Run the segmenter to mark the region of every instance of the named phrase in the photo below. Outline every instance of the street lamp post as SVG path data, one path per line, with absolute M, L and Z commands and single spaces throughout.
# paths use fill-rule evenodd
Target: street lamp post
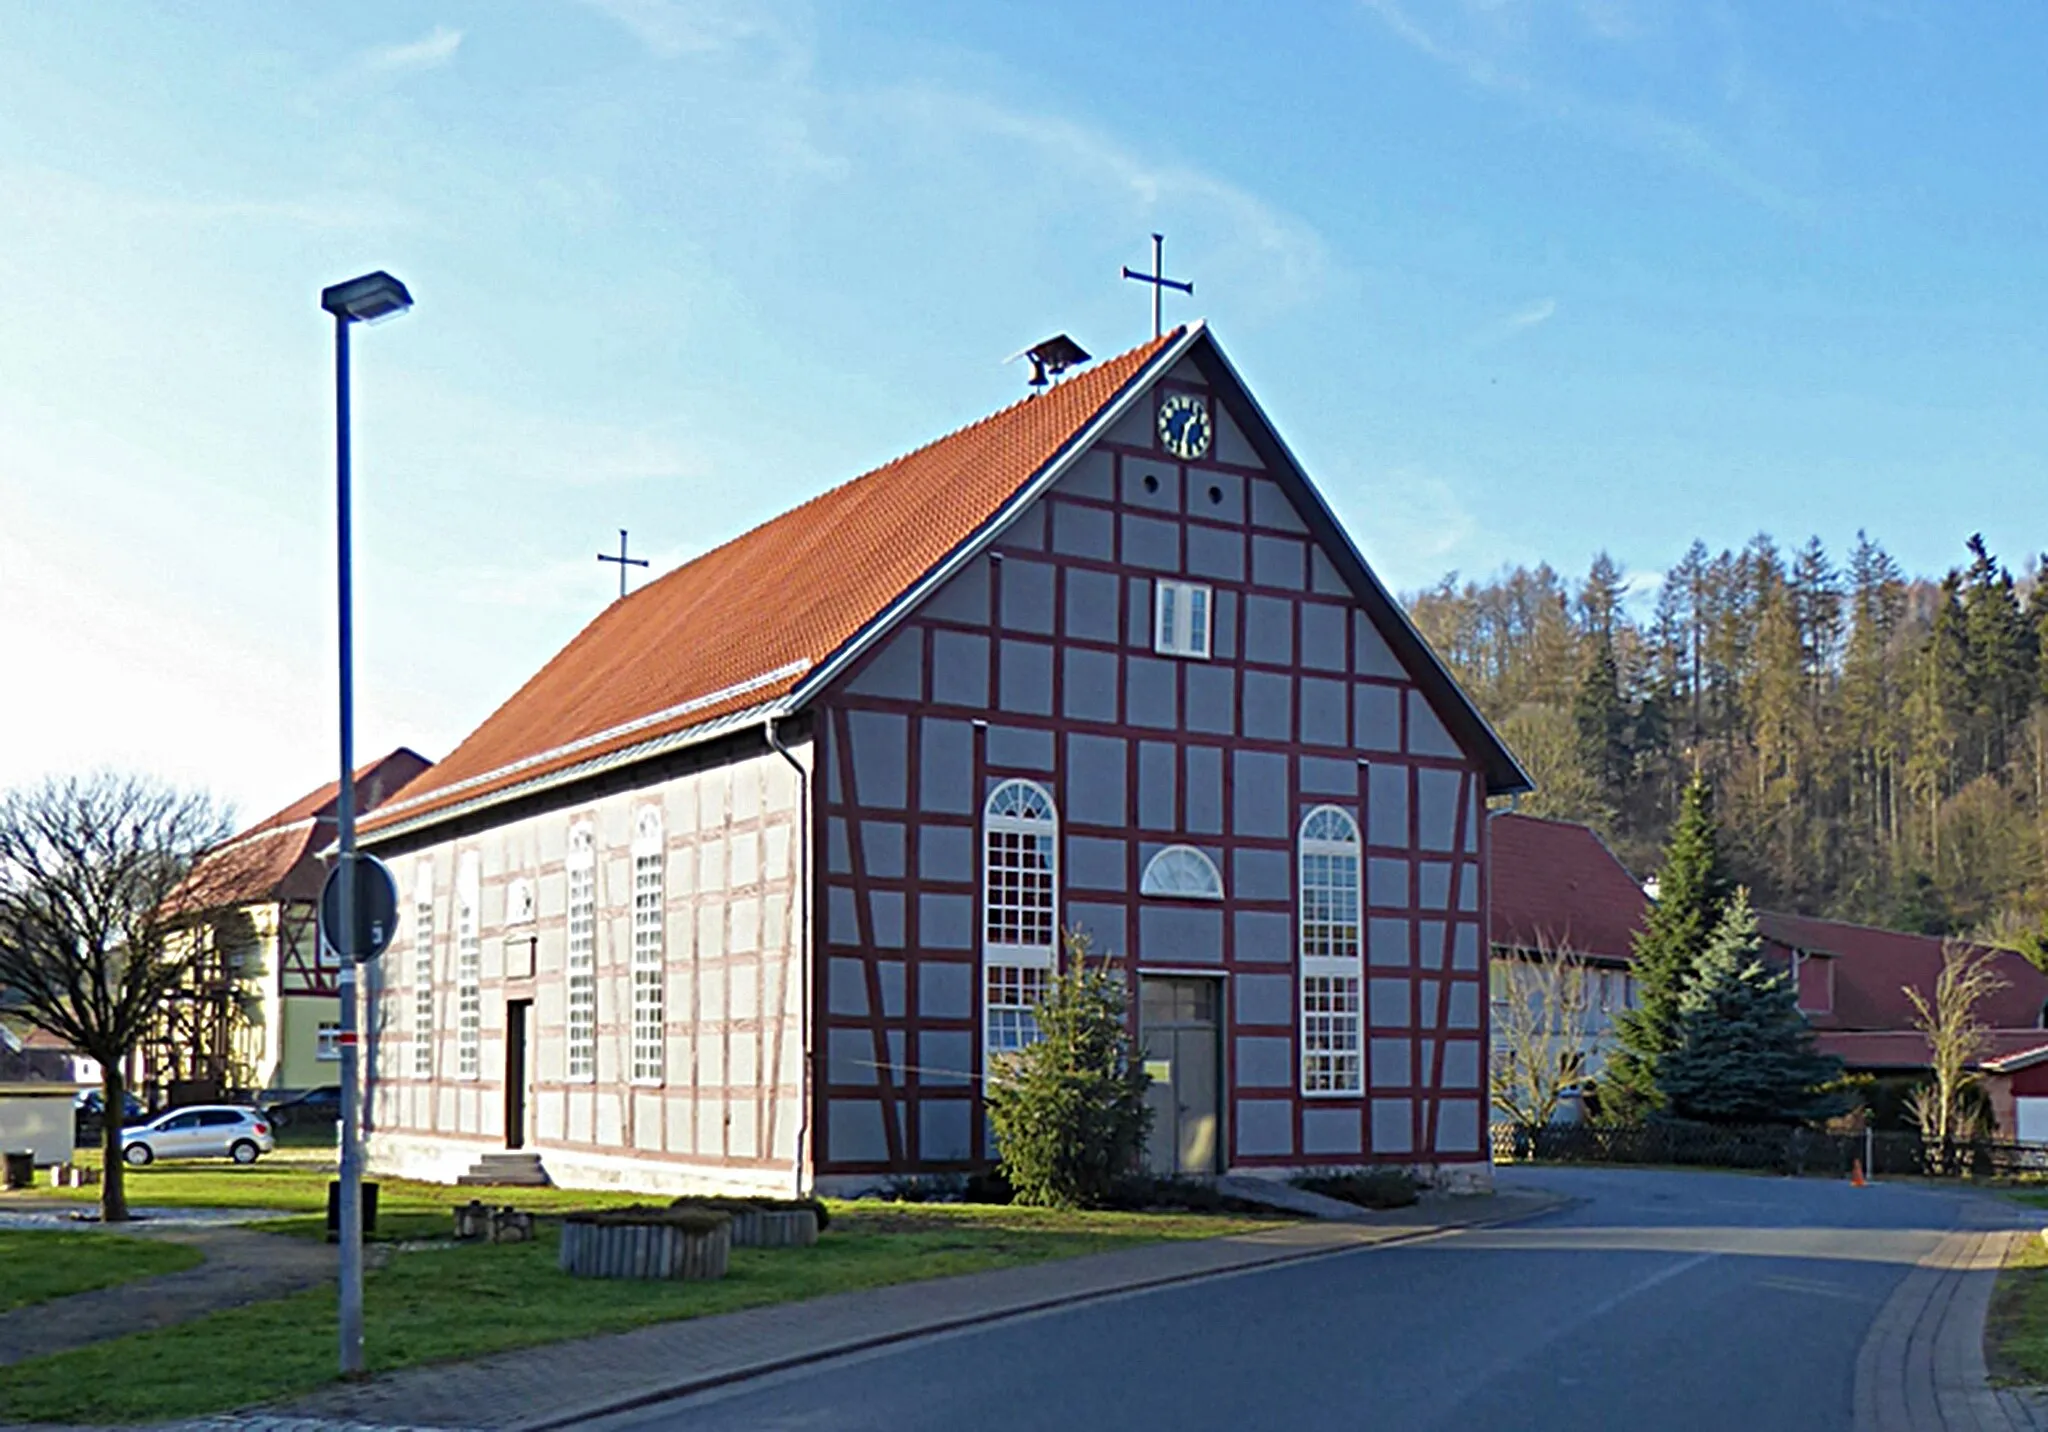
M 337 955 L 340 993 L 340 1077 L 342 1092 L 339 1212 L 339 1368 L 345 1377 L 363 1371 L 362 1163 L 359 1142 L 357 1011 L 358 932 L 356 918 L 353 693 L 351 459 L 349 335 L 352 324 L 394 317 L 412 306 L 412 297 L 401 282 L 381 270 L 322 290 L 321 307 L 335 319 L 340 773 L 337 803 L 338 859 L 337 923 L 342 936 Z

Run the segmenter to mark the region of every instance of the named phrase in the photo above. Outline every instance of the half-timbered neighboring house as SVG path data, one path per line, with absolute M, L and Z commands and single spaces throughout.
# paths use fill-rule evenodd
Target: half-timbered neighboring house
M 981 1092 L 991 1056 L 1034 1037 L 1032 1008 L 1072 929 L 1129 973 L 1134 1023 L 1155 1081 L 1152 1165 L 1192 1174 L 1383 1162 L 1485 1180 L 1487 795 L 1524 789 L 1527 779 L 1370 571 L 1206 328 L 1178 329 L 812 500 L 614 603 L 441 763 L 369 819 L 365 839 L 398 872 L 406 918 L 383 971 L 371 1157 L 384 1170 L 449 1179 L 483 1155 L 525 1149 L 558 1183 L 847 1190 L 899 1175 L 960 1173 L 990 1159 Z

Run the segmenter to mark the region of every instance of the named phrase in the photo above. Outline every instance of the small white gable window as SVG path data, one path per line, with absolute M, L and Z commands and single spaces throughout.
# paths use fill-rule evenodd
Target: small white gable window
M 1159 851 L 1148 863 L 1141 878 L 1140 892 L 1143 896 L 1188 899 L 1221 900 L 1224 894 L 1221 876 L 1216 866 L 1205 853 L 1191 846 L 1175 845 Z
M 1163 580 L 1155 583 L 1155 650 L 1159 654 L 1208 659 L 1211 649 L 1211 589 L 1206 585 Z

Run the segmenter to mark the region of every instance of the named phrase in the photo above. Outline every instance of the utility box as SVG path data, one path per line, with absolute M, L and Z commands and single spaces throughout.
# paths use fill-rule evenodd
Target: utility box
M 45 1167 L 72 1162 L 75 1152 L 75 1099 L 80 1087 L 69 1083 L 35 1081 L 0 1084 L 0 1152 L 29 1154 L 33 1167 Z

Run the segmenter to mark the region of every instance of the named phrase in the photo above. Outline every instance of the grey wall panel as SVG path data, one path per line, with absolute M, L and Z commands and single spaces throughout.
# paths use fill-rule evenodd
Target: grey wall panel
M 1185 806 L 1186 831 L 1198 834 L 1220 834 L 1223 830 L 1223 753 L 1220 748 L 1201 746 L 1186 747 L 1184 764 L 1186 783 Z
M 946 962 L 928 959 L 920 962 L 918 969 L 918 1003 L 920 1016 L 933 1019 L 969 1018 L 973 1011 L 975 966 L 966 962 Z
M 1292 859 L 1288 851 L 1239 847 L 1232 853 L 1230 893 L 1233 898 L 1247 900 L 1285 900 L 1291 898 L 1293 890 Z
M 1138 399 L 1110 429 L 1105 436 L 1109 441 L 1133 447 L 1150 448 L 1156 446 L 1155 428 L 1157 407 L 1152 394 Z
M 1066 865 L 1063 882 L 1072 889 L 1123 894 L 1128 890 L 1128 845 L 1122 840 L 1070 835 L 1066 839 Z
M 1128 823 L 1126 772 L 1127 744 L 1122 738 L 1072 734 L 1066 737 L 1067 789 L 1062 807 L 1071 821 L 1122 827 Z
M 1405 1089 L 1413 1085 L 1413 1042 L 1405 1038 L 1372 1038 L 1369 1043 L 1370 1056 L 1369 1073 L 1370 1086 L 1376 1089 Z
M 1406 908 L 1409 903 L 1409 863 L 1402 860 L 1375 857 L 1367 861 L 1367 900 L 1369 905 L 1376 907 Z
M 1457 1090 L 1475 1090 L 1479 1084 L 1479 1043 L 1475 1040 L 1452 1039 L 1444 1042 L 1441 1088 Z
M 1151 657 L 1132 656 L 1125 659 L 1126 690 L 1125 705 L 1127 722 L 1131 725 L 1155 729 L 1174 729 L 1179 726 L 1178 695 L 1178 662 Z
M 1436 1152 L 1444 1154 L 1477 1152 L 1479 1148 L 1479 1101 L 1475 1099 L 1446 1098 L 1439 1103 L 1436 1132 Z
M 1479 1027 L 1480 1004 L 1478 983 L 1467 980 L 1458 980 L 1450 985 L 1446 1024 L 1448 1028 L 1455 1030 L 1473 1030 Z
M 1115 954 L 1122 957 L 1131 951 L 1128 908 L 1120 904 L 1075 900 L 1067 904 L 1065 912 L 1066 923 L 1089 937 L 1095 955 Z
M 1238 749 L 1233 754 L 1231 782 L 1233 833 L 1238 835 L 1278 837 L 1289 834 L 1287 757 L 1279 754 Z
M 985 745 L 988 763 L 994 769 L 1051 773 L 1054 763 L 1054 738 L 1051 732 L 1038 729 L 992 725 L 986 730 Z
M 900 630 L 887 641 L 862 673 L 848 685 L 848 690 L 855 694 L 915 701 L 922 700 L 923 634 L 916 626 Z
M 1215 457 L 1218 461 L 1242 467 L 1262 468 L 1263 464 L 1235 418 L 1218 403 L 1212 408 L 1215 433 L 1214 442 Z
M 999 547 L 1005 550 L 1042 552 L 1046 548 L 1048 527 L 1046 515 L 1047 504 L 1041 498 L 1013 517 L 1003 531 Z
M 919 1153 L 926 1160 L 937 1162 L 958 1162 L 973 1158 L 972 1104 L 964 1099 L 923 1099 L 918 1104 Z
M 1045 644 L 1005 638 L 999 644 L 999 705 L 1002 710 L 1023 714 L 1046 716 L 1052 714 L 1052 647 Z
M 1251 738 L 1291 743 L 1294 734 L 1292 705 L 1294 678 L 1280 673 L 1248 670 L 1243 673 L 1243 734 Z
M 1368 809 L 1369 823 L 1368 840 L 1370 844 L 1405 847 L 1409 845 L 1408 801 L 1409 789 L 1409 768 L 1403 764 L 1375 762 L 1369 766 Z
M 1239 1088 L 1291 1088 L 1294 1082 L 1294 1069 L 1291 1040 L 1285 1037 L 1267 1036 L 1242 1036 L 1235 1040 L 1235 1085 Z
M 1403 1098 L 1393 1099 L 1374 1099 L 1371 1106 L 1372 1120 L 1372 1152 L 1379 1154 L 1408 1154 L 1414 1152 L 1412 1100 Z
M 843 886 L 833 885 L 828 888 L 828 939 L 834 944 L 857 945 L 861 943 L 854 890 Z
M 828 1102 L 827 1125 L 828 1160 L 839 1162 L 881 1162 L 886 1161 L 888 1148 L 881 1107 L 877 1101 L 834 1098 Z
M 1364 611 L 1355 611 L 1353 617 L 1353 671 L 1355 675 L 1398 679 L 1411 676 L 1395 656 L 1371 618 Z
M 1461 867 L 1459 880 L 1458 909 L 1467 912 L 1476 911 L 1478 907 L 1479 872 L 1476 864 L 1467 864 Z
M 1374 966 L 1407 968 L 1413 960 L 1412 947 L 1413 943 L 1412 926 L 1406 918 L 1377 917 L 1368 921 L 1368 958 Z
M 1471 922 L 1460 922 L 1454 931 L 1452 969 L 1462 972 L 1472 972 L 1480 969 L 1480 956 L 1479 926 Z
M 869 1030 L 836 1028 L 828 1030 L 827 1057 L 827 1078 L 833 1084 L 872 1085 L 877 1082 L 873 1038 Z
M 1277 484 L 1267 479 L 1256 479 L 1250 483 L 1252 521 L 1254 525 L 1297 533 L 1306 531 L 1305 527 L 1292 504 Z
M 1190 663 L 1187 670 L 1187 705 L 1185 725 L 1189 731 L 1223 735 L 1234 734 L 1236 722 L 1236 671 L 1232 667 L 1203 663 Z
M 1113 515 L 1106 510 L 1062 503 L 1053 507 L 1052 546 L 1055 552 L 1063 555 L 1105 561 L 1113 560 L 1114 553 L 1114 532 Z
M 1234 915 L 1234 956 L 1239 961 L 1270 963 L 1293 963 L 1293 915 L 1276 912 L 1239 910 Z
M 1415 988 L 1416 1000 L 1416 1012 L 1415 1023 L 1422 1028 L 1435 1027 L 1439 1017 L 1438 1002 L 1441 981 L 1433 978 L 1426 978 L 1417 981 Z M 1426 1064 L 1429 1057 L 1427 1044 L 1425 1045 L 1424 1058 Z
M 885 948 L 902 948 L 905 940 L 905 897 L 901 891 L 870 891 L 870 915 L 874 940 L 877 946 Z
M 1121 462 L 1121 495 L 1124 505 L 1171 513 L 1179 512 L 1180 494 L 1180 470 L 1174 463 L 1162 460 L 1132 458 L 1127 456 Z
M 1151 965 L 1202 965 L 1222 963 L 1223 955 L 1223 910 L 1213 906 L 1195 906 L 1146 903 L 1139 907 L 1139 959 Z
M 1000 623 L 1004 630 L 1049 635 L 1054 631 L 1054 588 L 1056 569 L 1051 564 L 1013 557 L 1000 564 Z
M 919 894 L 919 945 L 924 949 L 965 950 L 972 948 L 972 898 L 966 895 L 925 891 Z
M 920 722 L 919 803 L 923 811 L 961 814 L 974 812 L 978 806 L 973 779 L 973 729 L 968 722 L 925 717 Z
M 1155 630 L 1153 584 L 1149 578 L 1126 578 L 1126 645 L 1133 649 L 1151 651 L 1155 649 Z
M 1413 754 L 1443 757 L 1456 757 L 1462 754 L 1423 693 L 1411 687 L 1408 693 L 1408 749 Z
M 981 635 L 936 629 L 932 634 L 932 699 L 935 704 L 966 707 L 979 711 L 988 707 L 989 639 Z
M 907 966 L 902 960 L 877 960 L 875 966 L 883 1016 L 890 1019 L 902 1019 L 907 1013 Z M 901 1058 L 901 1045 L 893 1042 L 898 1038 L 898 1032 L 891 1031 L 892 1051 L 899 1063 Z
M 918 875 L 924 881 L 968 882 L 974 878 L 973 859 L 973 832 L 966 828 L 925 823 L 920 826 L 918 844 Z
M 1114 490 L 1115 455 L 1096 447 L 1080 457 L 1056 485 L 1055 492 L 1107 501 L 1114 499 Z M 1138 439 L 1142 443 L 1150 443 L 1149 430 Z
M 1236 1103 L 1236 1152 L 1245 1157 L 1289 1156 L 1294 1153 L 1292 1101 L 1283 1099 L 1238 1099 Z
M 1302 591 L 1306 586 L 1306 545 L 1294 539 L 1254 534 L 1251 540 L 1252 580 L 1256 585 Z
M 941 586 L 920 608 L 921 614 L 931 618 L 984 627 L 989 624 L 991 613 L 989 575 L 991 564 L 985 556 L 975 559 Z
M 850 874 L 852 870 L 851 848 L 847 821 L 840 817 L 831 817 L 828 821 L 828 852 L 827 867 L 829 872 L 835 874 Z
M 1129 566 L 1178 573 L 1182 568 L 1180 545 L 1181 526 L 1176 522 L 1124 513 L 1121 518 L 1122 540 L 1122 561 Z
M 866 875 L 892 879 L 903 877 L 907 872 L 906 849 L 906 828 L 902 823 L 890 821 L 864 821 L 860 824 L 862 852 Z
M 1349 619 L 1349 609 L 1324 603 L 1308 602 L 1300 606 L 1301 642 L 1301 659 L 1304 666 L 1312 669 L 1341 673 L 1347 670 L 1348 662 L 1345 635 Z
M 1293 977 L 1286 974 L 1239 974 L 1234 978 L 1236 1022 L 1246 1025 L 1276 1025 L 1293 1027 L 1296 1016 Z
M 1379 1028 L 1405 1028 L 1411 1024 L 1411 984 L 1405 979 L 1374 978 L 1369 981 L 1370 993 L 1370 1018 L 1373 1026 Z
M 1344 596 L 1351 595 L 1349 586 L 1320 546 L 1312 546 L 1310 580 L 1312 590 L 1321 594 Z
M 1211 648 L 1213 656 L 1224 659 L 1234 659 L 1237 655 L 1237 637 L 1239 604 L 1237 592 L 1227 590 L 1214 592 Z
M 869 1013 L 864 962 L 853 958 L 834 957 L 829 960 L 828 983 L 828 1007 L 831 1013 L 852 1016 L 865 1016 Z
M 973 1051 L 973 1036 L 967 1031 L 924 1031 L 918 1037 L 917 1059 L 920 1082 L 928 1086 L 949 1087 L 970 1085 L 974 1074 Z
M 1086 568 L 1070 567 L 1065 569 L 1066 599 L 1064 618 L 1066 635 L 1072 638 L 1113 643 L 1119 639 L 1119 579 L 1115 574 Z
M 1401 748 L 1400 702 L 1401 688 L 1360 683 L 1353 688 L 1354 717 L 1353 745 L 1368 751 L 1399 752 Z
M 1171 744 L 1147 741 L 1139 744 L 1139 798 L 1138 821 L 1140 827 L 1147 830 L 1174 831 L 1179 828 L 1176 816 L 1176 792 L 1179 757 L 1178 749 Z
M 876 808 L 899 809 L 905 805 L 907 796 L 908 719 L 902 715 L 852 710 L 847 716 L 851 738 L 855 796 L 860 804 Z
M 1426 861 L 1421 863 L 1418 874 L 1419 906 L 1428 910 L 1445 910 L 1449 908 L 1452 868 L 1447 862 Z
M 1287 599 L 1253 594 L 1245 599 L 1245 641 L 1244 660 L 1291 667 L 1294 659 L 1294 603 Z
M 1301 705 L 1301 739 L 1304 744 L 1338 747 L 1349 747 L 1349 686 L 1344 682 L 1304 676 L 1299 682 Z
M 1191 575 L 1240 582 L 1245 574 L 1245 538 L 1240 532 L 1189 523 L 1186 532 L 1187 570 Z
M 1118 658 L 1115 653 L 1067 645 L 1062 651 L 1063 671 L 1062 709 L 1067 719 L 1113 723 L 1117 720 Z
M 1420 848 L 1431 851 L 1451 852 L 1455 842 L 1461 776 L 1457 771 L 1423 767 L 1416 772 L 1417 802 L 1417 838 Z
M 1362 1150 L 1362 1110 L 1354 1109 L 1309 1107 L 1304 1110 L 1302 1117 L 1302 1153 L 1306 1156 L 1324 1155 L 1333 1156 L 1358 1155 Z
M 1226 523 L 1242 523 L 1244 516 L 1244 494 L 1243 479 L 1234 474 L 1211 471 L 1191 471 L 1188 480 L 1188 509 L 1191 514 Z
M 1427 970 L 1442 970 L 1446 959 L 1446 925 L 1442 920 L 1426 920 L 1418 921 L 1418 954 L 1420 967 Z
M 1299 782 L 1304 795 L 1331 795 L 1354 801 L 1358 794 L 1360 772 L 1357 763 L 1350 759 L 1303 756 L 1298 760 Z M 1307 716 L 1305 708 L 1304 721 L 1306 725 Z

